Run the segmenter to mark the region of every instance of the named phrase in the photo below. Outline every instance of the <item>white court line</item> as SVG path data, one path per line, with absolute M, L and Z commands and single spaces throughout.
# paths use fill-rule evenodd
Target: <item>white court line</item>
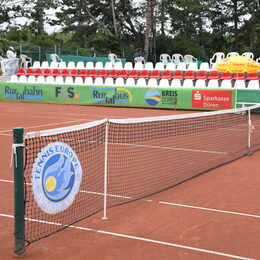
M 172 243 L 146 238 L 129 235 L 112 232 L 101 230 L 72 225 L 71 226 L 65 225 L 61 223 L 51 222 L 40 220 L 28 218 L 24 218 L 28 221 L 29 221 L 48 224 L 52 225 L 61 226 L 82 230 L 94 232 L 102 234 L 114 236 L 119 237 L 136 240 L 152 243 L 157 244 L 174 247 L 179 248 L 210 254 L 222 256 L 235 259 L 248 260 L 256 260 L 251 258 L 230 254 L 204 249 L 193 247 Z M 0 213 L 1 218 L 2 217 L 13 218 L 13 216 L 12 215 L 2 214 Z
M 29 127 L 24 127 L 24 129 L 28 129 L 37 128 L 49 126 L 64 124 L 70 123 L 77 122 L 84 120 L 87 120 L 85 119 L 77 119 L 79 120 L 66 121 L 64 122 L 54 123 L 42 125 L 33 126 Z M 1 130 L 0 133 L 8 132 L 12 132 L 12 128 L 10 131 L 10 129 L 8 130 Z
M 211 208 L 202 207 L 190 205 L 176 203 L 170 202 L 161 201 L 157 201 L 149 199 L 137 199 L 141 201 L 152 202 L 167 205 L 188 208 L 200 210 L 209 211 L 227 214 L 234 215 L 249 217 L 256 218 L 260 218 L 260 215 L 251 214 L 238 212 L 223 210 Z M 118 195 L 114 194 L 107 194 L 108 197 L 114 197 L 132 200 L 132 199 L 136 199 L 134 197 Z M 79 190 L 79 192 L 84 193 L 97 195 L 104 196 L 104 193 L 89 191 L 83 190 Z M 11 183 L 13 184 L 14 182 L 15 181 L 9 180 L 0 179 L 0 182 Z M 32 183 L 26 183 L 26 185 L 32 185 Z

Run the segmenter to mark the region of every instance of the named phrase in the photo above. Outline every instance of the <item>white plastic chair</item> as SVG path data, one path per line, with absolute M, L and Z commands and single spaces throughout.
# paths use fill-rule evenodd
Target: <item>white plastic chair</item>
M 169 80 L 167 79 L 161 79 L 159 82 L 159 87 L 169 87 Z
M 138 78 L 137 83 L 136 81 L 136 86 L 147 86 L 146 81 L 144 78 Z
M 48 61 L 43 61 L 41 65 L 41 68 L 44 69 L 49 68 L 49 66 Z
M 217 69 L 216 68 L 217 63 L 212 63 L 210 70 L 212 71 Z
M 19 80 L 20 83 L 27 83 L 27 77 L 25 75 L 21 75 L 18 80 Z
M 115 64 L 118 60 L 117 56 L 115 54 L 111 53 L 109 55 L 108 53 L 108 58 L 112 64 Z
M 260 57 L 255 60 L 257 61 L 255 62 L 260 63 Z
M 26 69 L 30 67 L 31 65 L 32 67 L 32 58 L 31 58 L 26 55 L 22 54 L 20 55 L 21 63 L 21 67 L 25 68 Z
M 81 77 L 75 77 L 75 81 L 74 84 L 77 85 L 83 85 L 83 78 Z
M 63 76 L 57 76 L 55 79 L 55 84 L 64 84 L 64 80 Z
M 221 88 L 232 88 L 232 81 L 229 79 L 225 79 L 224 81 L 223 79 L 220 85 Z
M 176 87 L 177 88 L 182 87 L 182 84 L 180 79 L 173 79 L 171 82 L 171 87 Z
M 104 85 L 103 80 L 103 78 L 99 77 L 97 77 L 94 82 L 94 85 L 102 85 L 100 86 Z
M 54 84 L 54 77 L 52 76 L 47 76 L 46 78 L 46 82 L 44 83 L 49 84 Z
M 43 76 L 38 76 L 36 80 L 36 83 L 40 84 L 44 84 L 45 82 L 45 77 Z
M 160 71 L 164 70 L 164 66 L 163 62 L 158 62 L 155 64 L 155 68 L 153 69 L 157 70 L 161 70 Z
M 104 85 L 107 86 L 113 86 L 114 85 L 114 81 L 113 78 L 105 78 L 105 80 Z
M 187 70 L 197 71 L 198 69 L 198 63 L 189 63 L 187 67 Z
M 250 80 L 248 83 L 247 89 L 258 89 L 259 91 L 259 81 L 257 80 Z
M 86 64 L 86 69 L 91 70 L 89 69 L 94 69 L 94 63 L 92 61 L 88 61 Z
M 185 71 L 187 70 L 186 65 L 186 63 L 185 62 L 181 62 L 177 64 L 177 66 L 176 70 L 180 70 Z
M 184 59 L 183 55 L 179 54 L 173 54 L 172 56 L 172 60 L 176 65 L 182 61 L 184 60 Z
M 116 78 L 115 81 L 114 85 L 117 86 L 124 86 L 125 84 L 124 83 L 124 79 L 122 78 Z
M 246 85 L 245 80 L 236 80 L 234 86 L 235 89 L 246 89 Z
M 72 70 L 70 69 L 75 69 L 76 67 L 75 62 L 73 61 L 69 61 L 67 67 L 67 69 Z
M 32 67 L 33 69 L 40 68 L 41 68 L 41 66 L 40 61 L 34 61 Z
M 196 58 L 193 56 L 189 54 L 185 54 L 187 55 L 184 55 L 184 60 L 186 64 L 189 64 L 194 62 L 197 63 L 198 62 L 197 58 Z
M 94 83 L 93 82 L 93 78 L 91 77 L 86 77 L 84 81 L 84 85 L 93 85 Z M 103 82 L 102 81 L 102 83 L 103 83 Z
M 185 79 L 183 82 L 183 86 L 181 87 L 188 88 L 193 88 L 194 87 L 193 82 L 193 80 L 191 79 Z
M 247 57 L 251 59 L 254 59 L 254 54 L 251 52 L 245 52 L 241 55 Z
M 83 61 L 78 61 L 76 65 L 76 69 L 81 70 L 81 69 L 85 69 L 85 66 Z
M 125 86 L 135 86 L 136 85 L 135 82 L 134 78 L 127 78 L 126 83 L 125 81 Z
M 170 55 L 166 54 L 161 54 L 160 57 L 161 62 L 165 65 L 169 62 L 171 62 L 171 58 Z
M 212 67 L 212 64 L 215 63 L 219 62 L 225 58 L 225 54 L 222 52 L 216 52 L 212 57 L 211 59 L 210 57 L 210 67 Z
M 133 70 L 133 66 L 132 62 L 126 62 L 124 66 L 124 69 L 127 70 Z
M 54 54 L 50 54 L 50 59 L 53 61 L 57 62 L 61 62 L 62 60 L 55 52 Z
M 113 63 L 111 62 L 106 62 L 104 68 L 108 70 L 114 69 L 113 68 Z
M 148 82 L 147 86 L 152 87 L 158 87 L 158 84 L 157 79 L 153 78 L 152 78 L 148 80 Z
M 67 67 L 66 62 L 65 61 L 61 61 L 59 64 L 59 68 L 60 70 L 68 68 Z
M 209 63 L 207 62 L 202 62 L 200 65 L 199 70 L 209 71 L 210 69 Z
M 139 62 L 144 63 L 145 62 L 145 58 L 141 56 L 139 57 L 134 58 L 135 63 L 136 62 Z
M 95 68 L 95 69 L 99 70 L 103 69 L 103 62 L 99 61 L 97 63 L 96 61 Z
M 175 63 L 172 62 L 168 62 L 166 65 L 166 69 L 165 67 L 166 70 L 175 71 L 176 70 L 176 66 Z
M 34 75 L 30 75 L 28 78 L 27 82 L 30 83 L 36 83 L 36 77 Z
M 146 62 L 145 66 L 144 67 L 145 70 L 149 70 L 150 71 L 154 69 L 153 63 L 151 62 Z
M 239 53 L 237 52 L 229 52 L 226 57 L 228 58 L 229 57 L 235 56 L 239 56 Z
M 142 62 L 136 62 L 134 65 L 134 69 L 137 70 L 143 70 L 144 68 L 144 66 Z
M 11 75 L 10 81 L 8 82 L 17 83 L 18 81 L 18 76 L 16 75 Z
M 63 84 L 72 85 L 74 84 L 73 79 L 73 77 L 68 76 L 66 77 L 65 78 L 65 83 Z
M 122 62 L 116 62 L 114 65 L 114 69 L 118 70 L 122 70 L 123 68 L 123 66 Z
M 218 80 L 216 79 L 213 79 L 209 80 L 207 87 L 210 88 L 218 88 L 219 86 Z
M 52 70 L 53 69 L 57 69 L 59 67 L 59 63 L 55 61 L 52 61 L 50 64 L 50 69 Z
M 196 80 L 195 84 L 195 88 L 205 88 L 206 86 L 206 80 L 204 79 L 200 79 Z

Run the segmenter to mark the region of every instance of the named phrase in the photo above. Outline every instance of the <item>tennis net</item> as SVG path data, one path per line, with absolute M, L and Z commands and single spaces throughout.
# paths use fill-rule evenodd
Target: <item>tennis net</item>
M 260 149 L 260 116 L 257 112 L 260 108 L 260 104 L 246 108 L 181 115 L 147 118 L 125 119 L 107 119 L 70 127 L 28 133 L 24 136 L 25 158 L 24 178 L 25 184 L 25 247 L 33 242 L 57 232 L 72 224 L 103 210 L 106 218 L 106 209 L 118 205 L 142 198 L 167 189 L 214 168 L 239 158 L 250 152 Z

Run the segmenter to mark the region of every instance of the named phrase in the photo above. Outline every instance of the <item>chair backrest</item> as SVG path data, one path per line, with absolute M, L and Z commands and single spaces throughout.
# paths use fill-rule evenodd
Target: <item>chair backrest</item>
M 107 62 L 106 61 L 105 66 L 104 68 L 108 70 L 114 69 L 113 68 L 113 63 L 111 62 Z
M 166 54 L 161 54 L 160 57 L 161 62 L 165 65 L 169 62 L 171 61 L 171 59 L 170 55 Z
M 206 86 L 206 80 L 204 79 L 198 79 L 197 81 L 196 79 L 195 86 L 197 88 L 205 88 Z
M 155 64 L 155 68 L 153 69 L 157 70 L 161 70 L 160 71 L 164 70 L 164 63 L 162 62 L 158 62 Z
M 180 79 L 173 79 L 171 82 L 171 87 L 181 87 L 182 86 L 181 81 Z
M 102 85 L 100 86 L 104 85 L 103 80 L 103 78 L 99 77 L 97 77 L 94 82 L 94 85 Z
M 185 79 L 183 82 L 183 87 L 188 88 L 190 88 L 194 87 L 193 82 L 193 80 L 191 79 Z
M 173 54 L 172 57 L 173 62 L 177 65 L 178 63 L 184 60 L 184 59 L 183 55 L 179 54 Z
M 147 86 L 152 87 L 158 87 L 158 84 L 157 79 L 153 78 L 152 78 L 148 80 L 148 82 Z
M 67 67 L 69 69 L 75 69 L 76 67 L 75 62 L 73 61 L 69 61 Z
M 239 56 L 239 53 L 237 52 L 229 52 L 226 57 Z
M 53 61 L 57 62 L 61 62 L 63 60 L 55 53 L 51 54 L 50 55 L 50 59 Z
M 59 64 L 59 69 L 62 69 L 60 70 L 65 69 L 67 68 L 66 62 L 65 61 L 61 61 Z
M 65 77 L 65 84 L 71 85 L 74 84 L 73 79 L 73 77 L 69 76 L 67 77 Z
M 86 64 L 86 69 L 90 70 L 88 69 L 94 69 L 94 63 L 92 61 L 88 61 Z
M 46 83 L 49 84 L 54 84 L 54 77 L 52 76 L 47 76 L 46 79 Z
M 95 69 L 99 69 L 97 70 L 103 69 L 103 63 L 101 61 L 97 61 L 99 62 L 96 62 L 95 67 Z
M 254 54 L 251 52 L 245 52 L 241 55 L 247 57 L 251 59 L 254 59 Z
M 259 89 L 259 80 L 250 80 L 248 83 L 248 84 L 247 88 L 250 89 Z
M 109 55 L 108 53 L 108 58 L 113 65 L 117 60 L 118 60 L 116 55 L 112 53 L 110 53 Z
M 226 80 L 222 80 L 220 86 L 222 88 L 232 88 L 232 81 L 229 79 L 224 79 Z
M 114 81 L 113 78 L 105 78 L 105 80 L 104 85 L 109 86 L 113 86 L 114 85 Z
M 114 69 L 118 70 L 122 70 L 123 68 L 123 66 L 122 62 L 116 62 L 114 65 Z
M 85 66 L 83 61 L 78 61 L 76 65 L 76 67 L 78 70 L 85 69 Z
M 124 69 L 128 70 L 132 70 L 133 68 L 133 66 L 132 62 L 126 62 L 124 66 Z
M 196 71 L 198 70 L 198 63 L 194 62 L 190 63 L 189 62 L 187 69 L 187 70 L 191 70 Z
M 207 62 L 202 62 L 200 65 L 199 70 L 209 71 L 210 69 L 209 63 Z
M 114 85 L 119 86 L 124 86 L 125 84 L 124 83 L 124 79 L 122 78 L 116 78 Z
M 161 79 L 159 82 L 159 87 L 169 87 L 169 80 L 167 79 Z
M 144 66 L 142 62 L 136 62 L 134 66 L 134 69 L 137 70 L 143 70 L 144 68 Z
M 134 78 L 127 78 L 125 84 L 125 86 L 135 86 L 135 82 Z
M 28 57 L 27 55 L 21 54 L 20 56 L 21 62 L 21 66 L 23 66 L 26 70 L 29 66 L 29 64 L 32 65 L 32 58 Z
M 33 65 L 32 67 L 35 69 L 36 68 L 41 68 L 41 66 L 40 61 L 35 61 L 34 60 Z
M 27 82 L 30 83 L 36 83 L 36 77 L 34 75 L 30 75 L 28 78 Z
M 64 80 L 63 76 L 57 76 L 55 79 L 55 84 L 64 84 Z
M 207 87 L 210 88 L 218 88 L 219 87 L 218 80 L 216 79 L 210 79 L 208 82 L 208 83 Z
M 13 83 L 18 82 L 18 76 L 16 75 L 11 75 L 10 82 L 15 82 Z
M 44 68 L 49 68 L 49 66 L 48 61 L 43 61 L 41 65 L 41 68 L 46 69 Z
M 176 66 L 175 63 L 171 62 L 169 62 L 166 64 L 166 68 L 164 69 L 172 71 L 176 70 Z
M 147 86 L 146 81 L 144 78 L 139 78 L 136 83 L 136 86 Z
M 145 61 L 144 57 L 140 56 L 141 57 L 135 57 L 134 60 L 135 62 L 139 62 L 143 63 Z
M 186 63 L 185 62 L 181 62 L 177 64 L 177 66 L 176 70 L 186 71 L 187 69 L 186 67 Z
M 79 85 L 83 85 L 83 78 L 81 77 L 75 77 L 75 81 L 74 84 Z
M 210 65 L 212 66 L 213 63 L 216 63 L 224 59 L 225 58 L 225 54 L 222 52 L 218 52 L 214 53 L 214 54 L 210 60 Z
M 50 64 L 50 69 L 55 69 L 59 67 L 59 63 L 55 61 L 52 61 Z
M 146 62 L 144 68 L 144 69 L 149 70 L 153 70 L 154 68 L 153 63 L 151 62 Z
M 45 77 L 43 76 L 38 76 L 36 80 L 36 83 L 43 84 L 41 83 L 45 83 Z
M 195 62 L 197 63 L 198 62 L 197 58 L 196 58 L 193 56 L 189 54 L 185 54 L 187 55 L 184 55 L 184 60 L 186 64 L 189 64 Z
M 235 80 L 234 87 L 236 89 L 245 89 L 246 87 L 246 85 L 245 80 Z
M 21 75 L 19 78 L 19 82 L 23 83 L 27 83 L 27 77 L 25 75 Z
M 93 85 L 94 83 L 93 82 L 93 78 L 91 77 L 86 77 L 84 81 L 84 85 Z

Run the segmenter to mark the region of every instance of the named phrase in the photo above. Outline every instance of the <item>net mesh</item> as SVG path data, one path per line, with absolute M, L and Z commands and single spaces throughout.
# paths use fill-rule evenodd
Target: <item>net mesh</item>
M 54 233 L 103 209 L 104 205 L 104 163 L 107 159 L 107 201 L 106 208 L 111 207 L 147 196 L 171 187 L 211 169 L 241 157 L 250 151 L 254 151 L 260 148 L 260 115 L 255 112 L 255 108 L 247 108 L 225 112 L 221 111 L 169 117 L 121 120 L 106 120 L 90 125 L 43 131 L 39 133 L 28 133 L 25 138 L 26 154 L 25 177 L 26 197 L 25 209 L 26 215 L 25 238 L 28 244 Z M 57 141 L 67 143 L 76 153 L 82 166 L 83 174 L 80 189 L 75 198 L 72 205 L 60 213 L 54 214 L 46 214 L 38 207 L 33 196 L 31 184 L 32 170 L 35 159 L 42 148 L 51 143 Z M 107 158 L 105 151 L 107 142 Z

